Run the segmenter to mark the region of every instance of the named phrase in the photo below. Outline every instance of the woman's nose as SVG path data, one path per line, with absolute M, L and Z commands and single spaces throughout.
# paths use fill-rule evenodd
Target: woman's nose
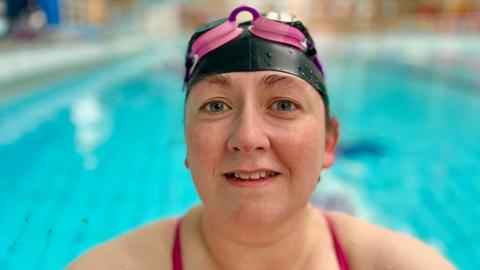
M 267 129 L 266 125 L 263 121 L 261 115 L 253 109 L 245 109 L 236 119 L 236 120 L 233 124 L 232 131 L 227 143 L 228 149 L 233 152 L 241 152 L 246 154 L 250 154 L 258 151 L 263 152 L 267 151 L 270 146 L 270 140 L 266 133 Z

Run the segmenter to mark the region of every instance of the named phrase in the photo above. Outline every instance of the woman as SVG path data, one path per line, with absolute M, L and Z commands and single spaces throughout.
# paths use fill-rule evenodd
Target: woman
M 452 265 L 433 249 L 414 239 L 370 224 L 345 214 L 319 211 L 309 203 L 323 169 L 330 167 L 334 160 L 336 144 L 339 136 L 337 120 L 330 117 L 322 67 L 317 59 L 313 41 L 301 22 L 285 16 L 276 16 L 288 22 L 279 22 L 262 16 L 254 9 L 247 7 L 236 8 L 227 20 L 221 20 L 200 28 L 190 41 L 187 57 L 185 81 L 187 90 L 185 113 L 185 131 L 188 149 L 185 164 L 190 170 L 203 204 L 192 209 L 183 218 L 161 221 L 136 230 L 100 246 L 84 255 L 71 265 L 69 269 L 358 269 L 453 269 Z M 252 13 L 253 20 L 239 25 L 235 22 L 237 14 L 244 11 Z

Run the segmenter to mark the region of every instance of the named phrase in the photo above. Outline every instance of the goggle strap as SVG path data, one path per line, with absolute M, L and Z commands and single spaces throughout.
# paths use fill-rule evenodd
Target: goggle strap
M 326 77 L 322 66 L 317 56 L 314 56 L 313 59 L 313 61 L 315 65 L 320 71 L 324 78 L 325 79 Z

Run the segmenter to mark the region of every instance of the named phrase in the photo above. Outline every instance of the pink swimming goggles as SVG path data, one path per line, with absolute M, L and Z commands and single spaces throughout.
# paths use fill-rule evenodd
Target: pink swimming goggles
M 245 11 L 249 12 L 253 17 L 251 25 L 248 29 L 253 36 L 274 42 L 289 45 L 305 53 L 310 50 L 315 51 L 308 56 L 314 56 L 312 60 L 323 75 L 324 73 L 322 67 L 316 56 L 314 45 L 310 43 L 303 33 L 292 25 L 289 25 L 284 22 L 291 23 L 295 21 L 295 17 L 290 16 L 285 21 L 285 16 L 277 15 L 283 22 L 281 22 L 261 16 L 259 12 L 253 8 L 246 6 L 240 6 L 232 11 L 230 15 L 226 21 L 202 34 L 198 39 L 193 42 L 189 56 L 192 63 L 191 67 L 187 71 L 185 81 L 187 82 L 190 76 L 193 72 L 198 63 L 205 55 L 238 37 L 243 33 L 243 28 L 239 27 L 236 18 L 239 13 Z

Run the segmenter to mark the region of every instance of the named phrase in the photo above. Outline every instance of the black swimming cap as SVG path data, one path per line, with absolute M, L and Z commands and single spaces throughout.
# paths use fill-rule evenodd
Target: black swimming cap
M 287 24 L 296 28 L 304 34 L 307 40 L 307 50 L 304 52 L 292 46 L 263 39 L 252 35 L 248 29 L 252 21 L 244 22 L 238 26 L 244 29 L 240 36 L 203 56 L 199 62 L 195 66 L 193 71 L 189 74 L 190 70 L 194 64 L 190 57 L 191 47 L 194 41 L 205 32 L 225 21 L 225 18 L 200 27 L 190 40 L 187 53 L 185 82 L 187 91 L 187 97 L 192 86 L 204 77 L 209 75 L 226 73 L 230 72 L 259 71 L 277 71 L 292 74 L 304 80 L 314 87 L 321 95 L 326 105 L 327 111 L 329 102 L 324 81 L 324 74 L 321 66 L 316 57 L 316 51 L 313 40 L 306 29 L 300 21 L 294 21 Z

